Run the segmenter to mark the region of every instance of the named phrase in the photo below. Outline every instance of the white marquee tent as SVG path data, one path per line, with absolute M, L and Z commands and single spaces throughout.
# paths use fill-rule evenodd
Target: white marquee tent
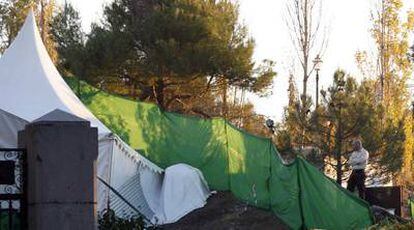
M 122 141 L 118 136 L 114 134 L 90 112 L 76 96 L 62 78 L 50 58 L 41 40 L 33 13 L 30 12 L 20 32 L 13 42 L 0 59 L 0 148 L 12 148 L 17 146 L 17 132 L 23 129 L 26 124 L 54 110 L 59 109 L 90 121 L 92 126 L 98 128 L 99 140 L 98 175 L 150 220 L 159 224 L 174 222 L 189 212 L 204 205 L 209 193 L 208 187 L 199 171 L 188 166 L 175 166 L 171 169 L 165 171 L 142 156 Z M 110 207 L 121 215 L 126 216 L 133 212 L 129 206 L 115 195 L 104 184 L 98 183 L 98 211 L 105 210 L 109 201 Z M 184 188 L 194 188 L 191 192 Z M 181 201 L 176 202 L 175 197 Z

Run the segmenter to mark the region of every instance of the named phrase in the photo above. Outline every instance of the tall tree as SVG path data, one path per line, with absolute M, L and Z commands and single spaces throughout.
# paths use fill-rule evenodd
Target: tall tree
M 289 78 L 288 95 L 288 99 L 289 99 L 287 107 L 285 107 L 284 112 L 283 122 L 279 126 L 276 132 L 276 141 L 279 151 L 284 155 L 288 155 L 293 153 L 295 148 L 302 146 L 303 142 L 303 134 L 304 128 L 297 121 L 297 115 L 303 117 L 299 111 L 297 110 L 299 106 L 300 102 L 298 95 L 299 94 L 296 85 L 295 79 L 293 74 L 290 74 Z
M 76 73 L 81 73 L 84 67 L 83 65 L 84 63 L 82 52 L 83 52 L 85 36 L 82 30 L 81 24 L 81 20 L 78 11 L 69 3 L 65 2 L 63 6 L 60 7 L 50 22 L 50 31 L 52 38 L 55 42 L 57 51 L 59 56 L 59 59 L 57 64 L 60 71 L 67 74 Z
M 176 0 L 171 1 L 163 0 L 159 1 L 145 0 L 134 1 L 130 0 L 116 0 L 105 8 L 104 12 L 105 18 L 101 26 L 95 25 L 86 44 L 86 50 L 91 67 L 88 71 L 88 75 L 95 79 L 126 79 L 140 99 L 145 99 L 154 101 L 164 109 L 170 109 L 178 104 L 185 104 L 189 107 L 193 100 L 201 95 L 220 92 L 222 104 L 227 108 L 228 87 L 238 87 L 260 94 L 265 92 L 272 83 L 274 75 L 272 62 L 267 62 L 257 65 L 252 59 L 254 44 L 253 39 L 249 37 L 245 26 L 239 23 L 238 6 L 231 1 L 224 0 L 216 1 L 198 0 L 194 1 Z M 191 85 L 199 89 L 197 92 L 190 92 L 182 86 Z
M 287 24 L 290 31 L 291 40 L 297 56 L 296 60 L 300 63 L 300 67 L 302 78 L 302 88 L 301 101 L 303 105 L 306 104 L 307 97 L 308 83 L 309 78 L 314 69 L 314 65 L 312 63 L 312 59 L 317 55 L 321 55 L 326 45 L 327 39 L 322 29 L 327 27 L 322 25 L 322 5 L 321 0 L 291 0 L 287 6 L 287 13 L 288 15 Z
M 403 0 L 377 0 L 376 8 L 372 12 L 372 34 L 377 48 L 377 52 L 374 61 L 366 60 L 370 58 L 366 55 L 361 59 L 357 59 L 357 63 L 377 63 L 368 65 L 368 67 L 373 66 L 374 68 L 368 68 L 366 73 L 372 73 L 369 77 L 377 79 L 377 104 L 382 104 L 385 109 L 384 115 L 381 119 L 383 124 L 381 132 L 387 132 L 387 126 L 401 126 L 401 130 L 404 131 L 404 148 L 403 167 L 402 172 L 399 177 L 405 180 L 404 184 L 410 183 L 414 183 L 413 176 L 408 182 L 407 175 L 413 175 L 413 168 L 411 163 L 407 163 L 413 158 L 413 142 L 414 138 L 412 130 L 412 117 L 409 110 L 410 102 L 409 94 L 407 88 L 407 82 L 412 74 L 413 67 L 409 57 L 409 37 L 414 28 L 414 11 L 403 12 Z M 386 124 L 386 121 L 391 121 L 391 124 Z
M 383 175 L 392 176 L 399 172 L 403 163 L 403 156 L 406 149 L 404 142 L 406 138 L 405 132 L 403 128 L 403 123 L 394 123 L 388 119 L 382 124 L 378 121 L 383 117 L 384 111 L 384 106 L 376 104 L 375 81 L 369 80 L 365 80 L 360 84 L 353 78 L 340 70 L 335 72 L 333 79 L 333 85 L 326 91 L 322 92 L 323 100 L 320 106 L 314 111 L 310 112 L 307 116 L 303 117 L 298 109 L 294 110 L 287 114 L 287 120 L 285 125 L 292 124 L 298 124 L 306 130 L 308 138 L 306 144 L 315 148 L 319 149 L 326 164 L 324 168 L 328 174 L 335 176 L 338 183 L 342 183 L 348 170 L 346 162 L 350 152 L 350 141 L 355 138 L 361 138 L 365 147 L 370 153 L 370 161 L 371 169 L 375 169 L 370 172 L 371 177 L 377 177 L 385 181 L 391 179 Z M 286 126 L 287 129 L 281 131 L 282 136 L 279 139 L 283 146 L 291 146 L 288 150 L 292 152 L 292 144 L 295 140 L 291 136 L 287 139 L 286 135 L 295 130 L 290 126 Z
M 414 28 L 414 11 L 408 11 L 405 16 L 406 20 L 403 22 L 404 15 L 402 14 L 403 0 L 378 0 L 376 9 L 372 13 L 373 26 L 372 31 L 372 35 L 375 40 L 377 47 L 377 65 L 380 93 L 380 98 L 389 112 L 387 117 L 393 117 L 396 121 L 402 118 L 403 112 L 402 108 L 406 107 L 408 96 L 406 88 L 407 79 L 412 75 L 412 65 L 407 55 L 409 52 L 409 36 Z

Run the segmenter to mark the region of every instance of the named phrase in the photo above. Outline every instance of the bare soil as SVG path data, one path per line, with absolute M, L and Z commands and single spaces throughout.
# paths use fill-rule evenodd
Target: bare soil
M 167 230 L 192 230 L 196 229 L 201 230 L 236 230 L 258 229 L 262 230 L 271 229 L 288 229 L 288 227 L 271 212 L 253 207 L 239 201 L 229 192 L 219 192 L 213 195 L 207 200 L 207 204 L 202 208 L 194 211 L 184 217 L 176 223 L 162 226 L 160 228 Z

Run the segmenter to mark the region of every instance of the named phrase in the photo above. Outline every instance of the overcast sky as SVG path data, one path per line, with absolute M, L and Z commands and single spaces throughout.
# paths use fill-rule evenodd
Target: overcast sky
M 280 121 L 282 117 L 283 107 L 287 105 L 287 90 L 288 76 L 286 68 L 291 62 L 294 54 L 290 41 L 289 33 L 285 21 L 287 0 L 240 0 L 240 11 L 243 22 L 248 26 L 251 34 L 255 38 L 256 44 L 255 59 L 259 61 L 263 59 L 271 59 L 277 62 L 276 70 L 278 73 L 272 92 L 274 93 L 267 98 L 258 98 L 250 95 L 250 99 L 254 104 L 258 113 L 266 115 Z M 336 69 L 341 68 L 354 75 L 359 75 L 354 59 L 355 52 L 359 50 L 369 50 L 374 48 L 372 44 L 372 39 L 369 32 L 371 26 L 370 21 L 370 11 L 373 7 L 375 0 L 322 0 L 324 5 L 324 23 L 330 27 L 328 36 L 329 42 L 323 59 L 323 63 L 320 75 L 320 87 L 327 87 L 332 81 L 332 75 Z M 81 13 L 83 26 L 85 30 L 89 30 L 91 22 L 100 20 L 102 9 L 104 4 L 110 2 L 110 0 L 65 0 L 71 2 Z M 314 95 L 315 79 L 313 75 L 309 81 L 310 94 Z M 414 0 L 405 0 L 405 8 L 408 9 L 414 8 Z M 301 79 L 297 79 L 299 87 Z M 57 2 L 64 2 L 64 0 L 60 0 Z

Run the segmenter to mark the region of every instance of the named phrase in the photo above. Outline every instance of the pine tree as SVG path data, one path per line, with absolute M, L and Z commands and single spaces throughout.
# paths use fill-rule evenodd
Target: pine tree
M 65 2 L 63 6 L 58 8 L 57 12 L 49 23 L 50 25 L 50 33 L 56 45 L 56 49 L 58 53 L 59 59 L 57 65 L 60 71 L 68 75 L 75 73 L 81 73 L 83 68 L 84 61 L 82 57 L 82 53 L 84 44 L 85 37 L 81 26 L 81 20 L 78 11 L 70 4 Z
M 203 0 L 191 1 L 178 0 L 170 1 L 161 1 L 141 0 L 137 1 L 123 0 L 117 0 L 105 8 L 104 13 L 105 18 L 103 25 L 94 25 L 85 46 L 85 55 L 89 62 L 84 74 L 88 77 L 90 82 L 112 81 L 121 83 L 126 78 L 134 93 L 133 97 L 154 102 L 164 109 L 169 110 L 182 109 L 191 110 L 201 94 L 209 97 L 214 96 L 212 104 L 216 103 L 221 105 L 221 116 L 228 117 L 231 105 L 229 92 L 235 87 L 264 96 L 269 91 L 275 73 L 273 69 L 274 63 L 270 61 L 259 63 L 253 62 L 254 40 L 249 36 L 246 26 L 239 22 L 238 5 L 230 1 L 207 1 Z M 207 107 L 204 111 L 192 110 L 207 116 L 210 110 Z

